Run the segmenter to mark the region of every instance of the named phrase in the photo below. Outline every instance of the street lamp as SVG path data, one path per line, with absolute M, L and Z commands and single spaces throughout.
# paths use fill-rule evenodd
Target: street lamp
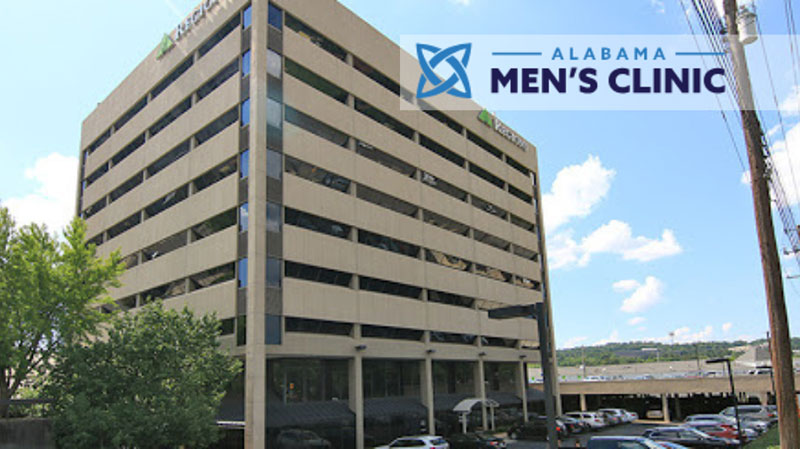
M 731 366 L 730 358 L 716 358 L 714 359 L 710 359 L 705 362 L 708 364 L 717 364 L 722 363 L 726 364 L 729 375 L 729 379 L 730 383 L 734 409 L 737 427 L 739 446 L 742 447 L 743 436 L 739 414 L 738 407 L 738 401 L 736 395 L 734 384 L 733 374 Z
M 646 348 L 642 348 L 641 351 L 646 352 L 651 352 L 655 351 L 657 355 L 657 363 L 660 363 L 660 348 L 656 347 L 648 347 Z

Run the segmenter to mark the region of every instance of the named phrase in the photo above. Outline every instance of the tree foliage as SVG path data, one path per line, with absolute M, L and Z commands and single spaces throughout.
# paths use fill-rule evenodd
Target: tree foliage
M 97 306 L 109 301 L 107 294 L 109 288 L 118 285 L 118 278 L 125 268 L 116 252 L 104 260 L 95 256 L 95 245 L 85 245 L 86 228 L 83 221 L 77 218 L 65 229 L 62 241 L 48 233 L 44 226 L 32 225 L 17 228 L 7 209 L 0 207 L 0 400 L 10 399 L 35 376 L 48 372 L 57 353 L 66 346 L 96 334 L 99 324 L 106 319 Z M 0 402 L 0 417 L 7 414 L 8 406 Z
M 732 349 L 749 344 L 743 341 L 735 341 L 733 342 L 704 342 L 681 344 L 667 344 L 648 342 L 609 343 L 601 346 L 589 346 L 557 350 L 558 366 L 579 366 L 585 362 L 586 366 L 591 366 L 655 362 L 657 359 L 661 361 L 680 361 L 724 357 L 736 357 L 741 354 Z M 642 351 L 642 348 L 655 348 L 659 351 Z
M 220 323 L 213 315 L 197 318 L 185 308 L 182 312 L 164 309 L 160 302 L 155 302 L 134 313 L 127 313 L 114 318 L 105 338 L 83 345 L 72 346 L 61 353 L 46 392 L 54 400 L 54 427 L 59 447 L 66 449 L 135 447 L 142 449 L 184 446 L 205 447 L 219 438 L 215 417 L 226 387 L 241 369 L 240 363 L 221 350 L 218 341 Z

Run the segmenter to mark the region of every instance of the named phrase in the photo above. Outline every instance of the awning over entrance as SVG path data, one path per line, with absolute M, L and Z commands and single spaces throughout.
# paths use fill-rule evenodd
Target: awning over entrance
M 389 398 L 380 398 L 366 399 L 364 402 L 364 415 L 368 418 L 399 416 L 418 418 L 424 419 L 427 415 L 427 409 L 418 399 L 406 397 L 391 397 Z
M 434 396 L 434 408 L 436 412 L 443 411 L 452 411 L 457 404 L 465 399 L 475 396 L 470 394 L 462 393 L 455 393 L 453 394 L 442 394 Z
M 500 407 L 517 406 L 522 406 L 522 401 L 519 397 L 512 393 L 504 392 L 498 392 L 494 391 L 492 392 L 487 392 L 487 398 L 496 401 Z
M 321 401 L 319 402 L 308 402 L 287 404 L 268 402 L 266 409 L 266 428 L 297 427 L 306 427 L 324 425 L 352 425 L 355 416 L 345 401 Z

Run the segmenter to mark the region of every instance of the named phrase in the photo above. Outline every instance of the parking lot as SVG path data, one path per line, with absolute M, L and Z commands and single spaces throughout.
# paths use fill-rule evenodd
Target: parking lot
M 571 436 L 561 441 L 560 447 L 568 448 L 571 447 L 576 447 L 576 442 L 578 447 L 585 447 L 587 442 L 592 436 L 605 435 L 616 435 L 639 436 L 647 429 L 660 426 L 664 424 L 645 423 L 637 422 L 636 423 L 626 424 L 608 428 L 598 431 Z M 509 449 L 545 449 L 547 446 L 545 442 L 533 441 L 517 441 L 509 440 Z

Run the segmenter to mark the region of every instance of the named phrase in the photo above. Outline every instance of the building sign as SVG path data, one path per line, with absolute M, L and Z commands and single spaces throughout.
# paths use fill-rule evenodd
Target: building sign
M 169 52 L 181 38 L 206 17 L 206 16 L 213 8 L 219 4 L 219 0 L 204 0 L 199 6 L 181 22 L 176 27 L 174 35 L 174 40 L 170 35 L 165 34 L 159 46 L 157 57 L 159 59 Z
M 500 121 L 497 117 L 490 113 L 485 109 L 483 109 L 478 116 L 479 120 L 516 145 L 527 152 L 528 146 L 527 142 L 507 126 Z

